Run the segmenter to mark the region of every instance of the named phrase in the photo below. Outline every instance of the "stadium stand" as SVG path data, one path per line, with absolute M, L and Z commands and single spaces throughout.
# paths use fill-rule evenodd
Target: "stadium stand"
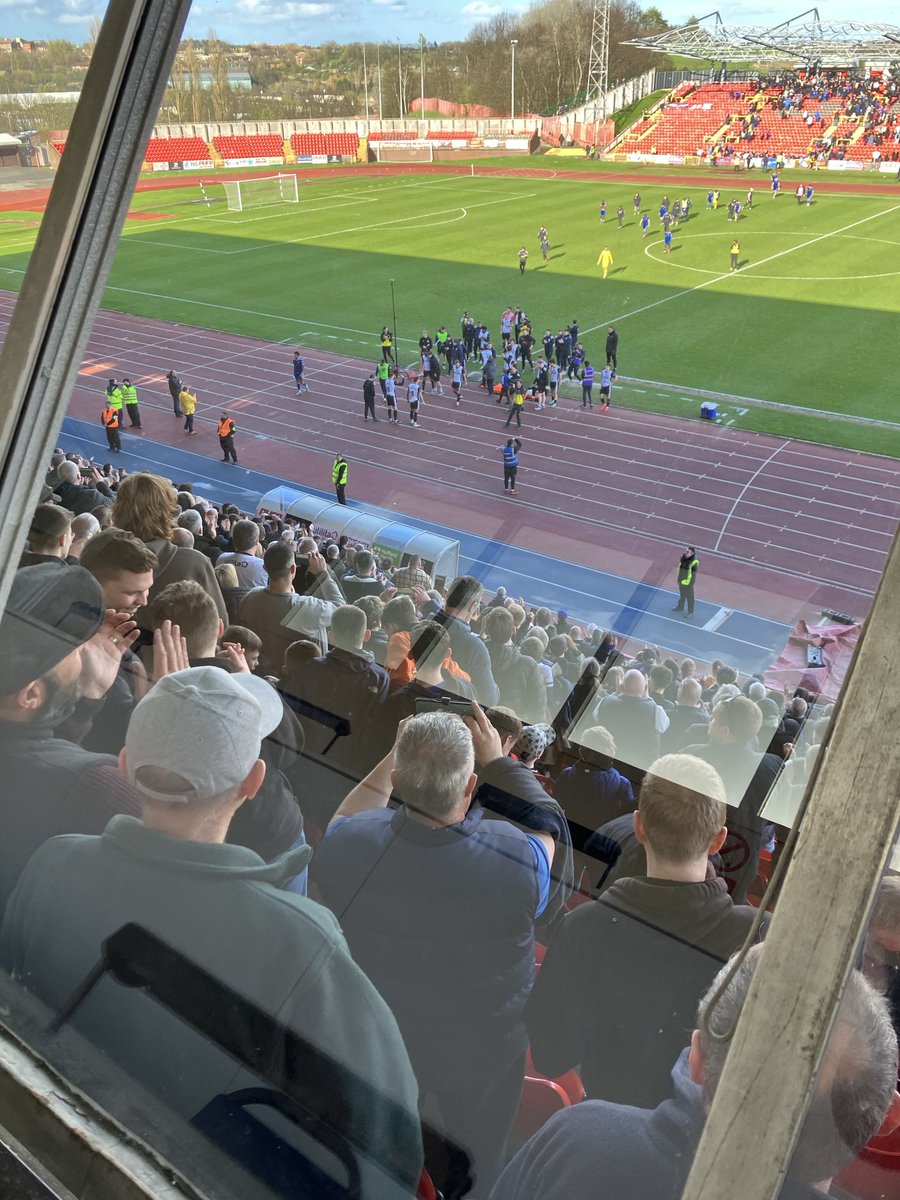
M 149 139 L 144 160 L 151 163 L 160 162 L 185 162 L 210 160 L 213 156 L 210 147 L 201 137 L 182 137 L 169 139 L 153 138 Z
M 451 140 L 455 141 L 464 140 L 468 142 L 474 140 L 477 136 L 474 131 L 464 131 L 430 130 L 426 136 L 426 140 Z
M 886 84 L 880 79 L 866 81 L 842 79 L 833 73 L 823 76 L 792 76 L 777 83 L 709 84 L 682 84 L 657 110 L 636 122 L 616 147 L 617 152 L 716 158 L 738 153 L 799 158 L 818 162 L 844 158 L 866 163 L 878 158 L 896 162 L 900 143 L 900 101 L 895 84 Z
M 235 159 L 264 157 L 269 158 L 283 158 L 283 140 L 279 134 L 263 133 L 246 135 L 215 135 L 212 140 L 214 147 L 224 159 Z
M 306 840 L 317 845 L 312 870 L 318 897 L 335 912 L 355 958 L 393 1010 L 416 1072 L 427 1071 L 434 1053 L 448 1071 L 445 1042 L 453 1039 L 473 1098 L 495 1083 L 489 1066 L 480 1074 L 481 1055 L 510 1036 L 518 1049 L 509 1059 L 506 1130 L 500 1127 L 484 1186 L 503 1164 L 506 1134 L 531 1138 L 545 1121 L 589 1098 L 607 1098 L 577 1058 L 544 1076 L 539 1016 L 523 1008 L 530 989 L 575 999 L 581 982 L 561 972 L 559 943 L 604 910 L 606 889 L 625 901 L 652 862 L 625 845 L 647 772 L 617 748 L 612 730 L 646 743 L 648 763 L 662 751 L 703 767 L 719 793 L 710 803 L 744 813 L 757 839 L 745 842 L 750 889 L 742 893 L 723 844 L 702 835 L 699 879 L 653 875 L 651 892 L 695 888 L 698 906 L 713 898 L 740 922 L 752 915 L 736 901 L 759 904 L 781 848 L 774 830 L 759 818 L 759 777 L 799 798 L 808 782 L 833 709 L 802 689 L 789 697 L 721 662 L 704 663 L 617 638 L 583 619 L 498 591 L 487 597 L 475 578 L 435 579 L 421 560 L 394 562 L 351 540 L 311 537 L 308 525 L 284 513 L 243 511 L 240 503 L 214 503 L 156 475 L 128 475 L 57 450 L 46 475 L 47 497 L 32 522 L 22 564 L 63 580 L 78 568 L 67 555 L 72 514 L 110 510 L 120 532 L 92 530 L 81 535 L 80 560 L 105 589 L 125 574 L 134 617 L 148 648 L 154 630 L 183 615 L 191 660 L 241 671 L 261 648 L 269 674 L 262 676 L 285 705 L 278 752 L 264 778 L 270 789 L 229 841 L 247 847 L 254 819 L 268 832 L 265 859 L 271 864 Z M 346 831 L 374 829 L 377 814 L 361 804 L 349 760 L 337 771 L 319 746 L 323 726 L 334 742 L 336 714 L 355 734 L 362 759 L 372 764 L 390 752 L 400 719 L 415 713 L 417 697 L 472 697 L 485 699 L 489 729 L 476 746 L 477 792 L 464 820 L 486 840 L 509 817 L 504 856 L 491 852 L 459 881 L 431 855 L 427 886 L 417 897 L 427 941 L 416 941 L 412 906 L 404 905 L 395 940 L 389 918 L 379 930 L 374 953 L 366 954 L 367 904 L 353 906 L 358 871 L 377 890 L 383 849 L 368 863 Z M 56 754 L 119 753 L 141 691 L 123 670 L 113 705 L 92 697 L 55 731 Z M 499 859 L 531 854 L 542 836 L 553 847 L 546 906 L 525 928 L 492 921 L 491 905 L 501 910 L 515 875 L 496 883 Z M 655 930 L 655 950 L 671 945 L 646 965 L 666 1006 L 692 932 L 689 926 L 676 932 Z M 648 994 L 628 996 L 628 970 L 608 990 L 622 1007 L 615 1037 L 642 1037 L 642 1057 L 661 1030 L 640 1028 Z M 430 1032 L 416 1016 L 458 986 L 466 1001 L 460 1028 L 438 1023 Z M 442 821 L 405 839 L 395 836 L 382 904 L 404 885 L 399 856 L 435 834 Z M 430 959 L 422 947 L 434 943 L 430 906 L 455 928 Z M 736 793 L 728 772 L 728 747 L 753 766 Z M 455 897 L 485 882 L 491 900 L 454 911 Z M 122 812 L 120 795 L 95 795 L 96 811 Z M 447 1193 L 443 1155 L 425 1166 Z M 285 723 L 300 730 L 293 758 L 285 752 Z M 218 619 L 223 607 L 238 619 L 225 631 Z M 286 614 L 298 641 L 283 646 Z M 73 816 L 60 833 L 87 833 Z M 167 587 L 149 584 L 162 561 Z M 2 870 L 25 868 L 8 852 Z M 610 811 L 612 780 L 623 805 Z M 720 945 L 705 971 L 731 952 Z M 333 826 L 328 824 L 345 801 L 351 808 Z M 488 1025 L 486 1050 L 474 1035 Z M 548 718 L 522 721 L 526 708 Z M 651 812 L 642 827 L 651 845 Z M 434 1195 L 427 1173 L 421 1196 Z M 482 1145 L 471 1161 L 483 1170 Z M 627 906 L 617 935 L 626 937 Z M 601 996 L 587 992 L 589 1010 Z
M 344 157 L 356 157 L 359 145 L 359 136 L 354 133 L 293 133 L 290 139 L 290 145 L 297 156 L 305 156 L 338 155 Z
M 397 142 L 408 141 L 415 141 L 420 140 L 420 134 L 415 130 L 391 131 L 386 131 L 382 130 L 369 133 L 368 138 L 368 142 L 387 141 Z

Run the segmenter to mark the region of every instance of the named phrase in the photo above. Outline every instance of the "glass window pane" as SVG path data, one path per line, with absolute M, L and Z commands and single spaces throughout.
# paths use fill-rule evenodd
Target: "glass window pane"
M 526 156 L 537 118 L 495 116 L 423 116 L 411 101 L 452 82 L 435 50 L 396 21 L 400 44 L 324 44 L 327 17 L 310 21 L 309 48 L 262 46 L 256 25 L 207 33 L 194 15 L 176 61 L 33 521 L 0 635 L 9 650 L 0 696 L 5 775 L 0 950 L 8 1023 L 72 1082 L 198 1184 L 224 1196 L 409 1196 L 424 1166 L 444 1195 L 526 1199 L 584 1194 L 601 1178 L 616 1195 L 679 1195 L 728 1040 L 696 1034 L 720 970 L 745 941 L 762 942 L 778 897 L 769 888 L 811 780 L 897 524 L 894 430 L 877 443 L 832 410 L 805 440 L 818 385 L 803 376 L 810 329 L 839 321 L 844 339 L 869 337 L 870 305 L 893 313 L 892 283 L 879 275 L 863 302 L 825 303 L 812 244 L 841 245 L 849 263 L 872 253 L 843 228 L 886 228 L 892 202 L 865 189 L 719 209 L 702 174 L 626 175 L 581 157 Z M 13 212 L 0 231 L 0 262 L 15 287 L 41 214 Z M 755 320 L 788 346 L 775 366 L 759 363 Z M 755 248 L 737 279 L 716 256 L 738 236 Z M 865 960 L 890 971 L 890 933 L 870 934 Z M 728 1032 L 742 997 L 734 989 L 715 1009 Z M 871 355 L 884 366 L 891 340 L 872 338 Z

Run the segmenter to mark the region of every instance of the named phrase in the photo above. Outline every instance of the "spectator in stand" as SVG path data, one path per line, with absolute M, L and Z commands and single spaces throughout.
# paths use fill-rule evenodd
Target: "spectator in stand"
M 150 548 L 159 560 L 149 598 L 151 602 L 161 589 L 174 581 L 189 580 L 197 581 L 212 598 L 222 619 L 227 615 L 221 592 L 209 560 L 197 550 L 174 546 L 170 540 L 178 512 L 175 488 L 159 475 L 139 474 L 126 477 L 119 486 L 113 511 L 113 521 L 118 528 L 130 531 Z M 148 615 L 143 607 L 134 615 L 138 625 L 145 629 Z
M 303 733 L 293 713 L 281 702 L 281 721 L 263 740 L 261 753 L 266 765 L 266 773 L 256 797 L 248 801 L 237 814 L 227 840 L 249 846 L 268 862 L 296 846 L 305 844 L 299 798 L 303 791 L 301 754 L 304 746 Z M 185 642 L 189 665 L 193 667 L 213 667 L 228 674 L 250 673 L 239 646 L 223 644 L 219 652 L 219 640 L 223 633 L 223 624 L 210 597 L 193 580 L 169 584 L 151 604 L 151 618 L 155 629 L 171 624 L 178 625 Z M 305 875 L 295 883 L 296 890 L 305 891 Z
M 215 567 L 221 552 L 228 548 L 228 540 L 224 533 L 220 533 L 218 525 L 219 515 L 216 509 L 211 505 L 201 506 L 206 502 L 198 501 L 202 527 L 199 534 L 195 533 L 195 548 L 206 556 Z
M 71 527 L 72 539 L 68 555 L 69 561 L 80 561 L 83 550 L 88 543 L 100 530 L 101 526 L 96 516 L 92 513 L 83 513 L 74 517 Z
M 384 602 L 377 596 L 366 596 L 354 602 L 355 606 L 360 608 L 366 615 L 366 626 L 369 636 L 367 643 L 367 649 L 372 653 L 375 660 L 380 666 L 384 666 L 388 642 L 388 635 L 383 626 Z
M 334 609 L 330 624 L 331 649 L 325 655 L 310 662 L 304 671 L 299 699 L 347 722 L 350 731 L 338 740 L 328 758 L 359 778 L 371 764 L 368 755 L 369 736 L 378 706 L 389 694 L 389 678 L 386 671 L 375 663 L 365 646 L 368 636 L 365 614 L 354 605 L 343 605 Z M 323 734 L 330 740 L 331 730 L 320 725 L 317 731 L 308 716 L 302 720 L 311 746 L 316 751 L 322 744 Z
M 231 624 L 225 627 L 221 635 L 220 642 L 223 649 L 232 646 L 238 649 L 243 656 L 248 669 L 252 673 L 256 673 L 258 669 L 261 655 L 262 643 L 258 635 L 244 625 L 238 624 Z
M 115 614 L 104 619 L 104 601 L 99 583 L 83 568 L 76 565 L 63 570 L 47 563 L 17 570 L 0 624 L 0 751 L 3 764 L 0 811 L 4 833 L 0 843 L 0 913 L 29 857 L 43 841 L 60 833 L 99 833 L 113 813 L 137 811 L 138 801 L 131 788 L 118 776 L 112 756 L 93 753 L 53 733 L 73 712 L 80 696 L 101 700 L 117 675 L 122 654 L 132 644 L 137 632 L 129 618 Z
M 416 587 L 420 587 L 426 590 L 431 590 L 434 586 L 433 578 L 424 570 L 421 556 L 415 555 L 409 557 L 409 561 L 394 572 L 392 578 L 392 584 L 400 591 L 411 590 Z
M 617 747 L 617 765 L 633 783 L 639 782 L 643 773 L 659 755 L 660 737 L 668 729 L 669 719 L 666 711 L 647 695 L 647 678 L 638 669 L 630 669 L 623 675 L 620 692 L 604 697 L 597 706 L 593 715 L 593 722 L 608 729 Z
M 489 608 L 482 623 L 486 636 L 485 644 L 490 658 L 491 671 L 500 693 L 500 703 L 514 711 L 521 720 L 530 724 L 541 723 L 547 720 L 547 692 L 540 669 L 534 660 L 520 651 L 513 643 L 515 624 L 512 614 L 505 608 Z
M 240 587 L 236 570 L 232 563 L 217 564 L 213 571 L 220 588 L 226 607 L 226 614 L 229 622 L 237 622 L 239 618 L 239 608 L 243 599 L 253 589 Z
M 672 702 L 666 697 L 666 692 L 673 681 L 673 674 L 667 666 L 657 663 L 652 666 L 648 674 L 648 696 L 658 704 L 669 712 L 673 706 Z
M 194 549 L 194 537 L 190 530 L 184 527 L 176 526 L 171 535 L 172 544 L 178 547 L 190 549 Z
M 119 816 L 97 837 L 69 837 L 48 842 L 30 865 L 11 904 L 0 942 L 1 963 L 53 1010 L 58 1010 L 95 966 L 106 938 L 130 923 L 148 930 L 219 984 L 257 1006 L 268 1020 L 255 1023 L 252 1041 L 237 998 L 226 1005 L 234 1014 L 231 1033 L 271 1063 L 275 1080 L 283 1066 L 285 1026 L 320 1053 L 315 1070 L 327 1073 L 329 1061 L 337 1065 L 333 1078 L 322 1077 L 324 1093 L 335 1099 L 321 1115 L 327 1124 L 370 1152 L 354 1156 L 364 1172 L 360 1196 L 384 1198 L 412 1195 L 422 1164 L 415 1081 L 395 1022 L 380 996 L 351 958 L 336 920 L 316 903 L 284 892 L 288 879 L 304 869 L 310 853 L 304 848 L 268 865 L 251 850 L 226 844 L 226 835 L 243 806 L 257 796 L 267 770 L 260 744 L 282 720 L 278 695 L 262 680 L 204 667 L 172 673 L 158 682 L 134 713 L 121 765 L 123 786 L 140 794 L 142 818 Z M 149 1003 L 139 990 L 106 980 L 85 998 L 73 1020 L 75 1028 L 185 1121 L 235 1084 L 236 1060 L 162 1005 Z M 326 1154 L 304 1181 L 304 1154 L 294 1156 L 293 1185 L 313 1196 L 333 1160 Z M 370 1165 L 372 1146 L 384 1151 L 384 1162 Z M 284 1123 L 278 1136 L 291 1142 L 291 1125 Z M 386 1185 L 399 1165 L 404 1178 Z M 309 1138 L 304 1134 L 297 1145 L 308 1152 Z
M 635 832 L 646 853 L 647 877 L 620 879 L 595 903 L 579 907 L 557 926 L 525 1014 L 536 1068 L 553 1078 L 578 1065 L 588 1097 L 641 1107 L 653 1107 L 671 1094 L 671 1064 L 682 1048 L 697 996 L 707 988 L 720 964 L 741 946 L 756 916 L 755 908 L 734 906 L 724 879 L 710 877 L 709 858 L 719 852 L 727 835 L 725 789 L 714 769 L 694 758 L 675 754 L 655 761 L 644 781 L 634 822 Z M 647 1043 L 647 1030 L 654 1032 L 652 1047 Z
M 73 515 L 69 510 L 54 504 L 41 504 L 35 510 L 28 531 L 28 550 L 24 551 L 19 562 L 20 567 L 30 566 L 47 563 L 57 567 L 65 567 L 68 563 L 73 536 L 72 531 Z
M 203 518 L 196 508 L 189 508 L 179 514 L 176 520 L 177 527 L 192 533 L 192 544 L 194 548 L 200 549 L 199 540 L 204 534 Z M 210 561 L 215 562 L 205 550 L 201 550 Z
M 578 760 L 559 774 L 554 789 L 555 797 L 570 819 L 587 828 L 593 830 L 608 821 L 634 811 L 635 803 L 632 783 L 615 768 L 616 745 L 609 731 L 601 726 L 592 726 L 579 734 L 577 748 Z M 583 848 L 586 853 L 592 853 L 589 837 Z
M 682 743 L 691 729 L 690 740 L 694 741 L 698 729 L 709 725 L 709 716 L 701 702 L 701 683 L 693 678 L 684 678 L 678 686 L 678 697 L 676 705 L 668 710 L 669 726 L 661 738 L 661 747 L 664 753 L 673 753 L 681 749 Z
M 382 596 L 386 589 L 385 583 L 378 576 L 374 555 L 369 550 L 360 550 L 356 555 L 355 570 L 346 572 L 341 581 L 341 587 L 348 602 L 352 604 L 356 600 L 362 597 L 371 595 Z
M 446 670 L 445 663 L 450 651 L 450 639 L 446 628 L 431 620 L 415 623 L 410 634 L 409 660 L 413 667 L 414 677 L 406 684 L 393 692 L 378 709 L 373 725 L 377 748 L 383 755 L 393 743 L 402 720 L 416 713 L 418 700 L 472 699 L 474 694 L 470 684 Z
M 231 562 L 236 569 L 240 586 L 251 588 L 266 587 L 267 578 L 262 556 L 263 551 L 260 542 L 260 527 L 254 520 L 242 519 L 236 522 L 232 530 L 233 551 L 220 553 L 217 564 Z
M 758 752 L 755 740 L 762 724 L 762 715 L 757 705 L 746 697 L 737 696 L 716 705 L 712 710 L 708 730 L 708 743 L 685 747 L 684 753 L 699 757 L 714 767 L 724 782 L 727 801 L 732 810 L 728 822 L 735 846 L 734 855 L 725 857 L 725 873 L 733 884 L 732 895 L 737 903 L 745 903 L 748 887 L 758 872 L 759 852 L 763 844 L 764 824 L 758 812 L 781 771 L 782 760 L 774 754 Z
M 683 1050 L 672 1071 L 671 1096 L 652 1112 L 593 1100 L 568 1107 L 549 1120 L 509 1164 L 489 1200 L 564 1200 L 592 1195 L 601 1179 L 605 1194 L 625 1200 L 681 1196 L 721 1071 L 762 951 L 754 946 L 742 963 L 733 957 L 713 981 L 700 1003 L 690 1049 Z M 897 1095 L 897 1042 L 886 1006 L 858 971 L 852 971 L 779 1200 L 812 1200 L 827 1193 L 832 1179 L 882 1129 L 894 1128 L 900 1113 L 900 1099 Z M 636 1059 L 642 1062 L 651 1030 L 647 1028 Z M 659 984 L 653 979 L 650 986 L 655 993 Z
M 144 543 L 126 531 L 111 529 L 100 532 L 84 549 L 81 565 L 101 584 L 105 609 L 132 617 L 147 601 L 157 566 L 157 558 Z M 128 723 L 137 701 L 144 695 L 148 687 L 147 674 L 142 661 L 134 651 L 126 649 L 122 655 L 119 670 L 104 696 L 98 699 L 80 698 L 71 719 L 59 727 L 58 732 L 90 750 L 117 755 L 124 744 Z
M 392 691 L 402 687 L 411 682 L 415 672 L 414 664 L 410 658 L 411 631 L 419 618 L 413 598 L 407 595 L 392 598 L 384 607 L 382 615 L 383 632 L 388 636 L 384 654 L 384 665 L 390 677 Z M 416 592 L 421 596 L 425 596 L 424 592 Z
M 73 462 L 66 460 L 59 465 L 58 472 L 60 482 L 54 489 L 54 494 L 58 496 L 60 505 L 76 515 L 91 511 L 97 507 L 111 505 L 114 499 L 114 494 L 97 468 L 91 465 L 86 471 L 83 479 L 81 469 Z
M 738 676 L 737 670 L 720 662 L 714 662 L 711 667 L 711 674 L 714 678 L 712 682 L 705 685 L 702 697 L 704 703 L 709 704 L 713 699 L 719 687 L 726 685 L 736 685 Z
M 396 1015 L 418 1081 L 422 1103 L 434 1096 L 439 1109 L 441 1133 L 470 1157 L 476 1193 L 485 1196 L 501 1166 L 521 1093 L 527 1041 L 521 1016 L 534 971 L 534 921 L 548 903 L 553 839 L 546 833 L 527 833 L 506 821 L 487 820 L 483 809 L 472 805 L 476 759 L 486 763 L 502 757 L 500 737 L 477 706 L 469 728 L 454 714 L 434 713 L 412 717 L 400 730 L 394 748 L 346 798 L 337 811 L 316 854 L 315 877 L 326 902 L 339 918 L 354 956 Z M 438 1178 L 437 1187 L 461 1196 L 460 1178 Z M 435 928 L 454 929 L 454 937 L 435 939 Z M 403 801 L 398 809 L 387 807 L 394 789 Z
M 302 639 L 292 643 L 285 653 L 284 659 L 278 680 L 278 690 L 289 697 L 295 695 L 298 687 L 303 688 L 302 678 L 306 665 L 315 658 L 319 657 L 319 647 L 314 641 Z
M 262 564 L 268 580 L 265 586 L 252 588 L 241 600 L 238 609 L 239 622 L 255 632 L 262 641 L 261 668 L 263 675 L 278 675 L 286 650 L 297 637 L 294 631 L 285 627 L 284 621 L 295 607 L 304 603 L 304 599 L 293 590 L 296 565 L 292 548 L 283 541 L 273 543 L 266 551 Z M 318 554 L 315 559 L 322 560 Z
M 435 619 L 446 626 L 450 635 L 453 658 L 468 676 L 473 684 L 476 696 L 480 703 L 490 705 L 498 703 L 499 690 L 493 677 L 488 650 L 483 642 L 471 628 L 469 623 L 479 614 L 483 590 L 482 583 L 470 576 L 459 576 L 450 584 L 443 610 L 435 610 Z

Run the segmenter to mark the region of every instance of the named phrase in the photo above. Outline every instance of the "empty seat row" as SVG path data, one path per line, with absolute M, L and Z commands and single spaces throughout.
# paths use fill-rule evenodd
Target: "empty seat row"
M 279 134 L 269 133 L 258 133 L 249 135 L 217 135 L 212 139 L 214 147 L 224 158 L 269 157 L 281 157 L 283 153 L 283 140 Z
M 201 137 L 182 137 L 169 139 L 157 138 L 149 139 L 145 155 L 146 162 L 168 162 L 201 161 L 209 160 L 211 156 L 209 146 Z

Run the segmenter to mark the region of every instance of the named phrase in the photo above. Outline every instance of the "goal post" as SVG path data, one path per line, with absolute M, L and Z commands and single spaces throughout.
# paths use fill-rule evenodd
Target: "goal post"
M 228 210 L 239 212 L 249 208 L 257 208 L 275 204 L 299 202 L 299 190 L 296 174 L 279 174 L 273 176 L 221 181 L 225 190 Z
M 395 143 L 383 141 L 377 141 L 369 144 L 374 148 L 377 161 L 383 163 L 401 163 L 434 162 L 434 150 L 432 145 L 426 142 L 418 143 Z

